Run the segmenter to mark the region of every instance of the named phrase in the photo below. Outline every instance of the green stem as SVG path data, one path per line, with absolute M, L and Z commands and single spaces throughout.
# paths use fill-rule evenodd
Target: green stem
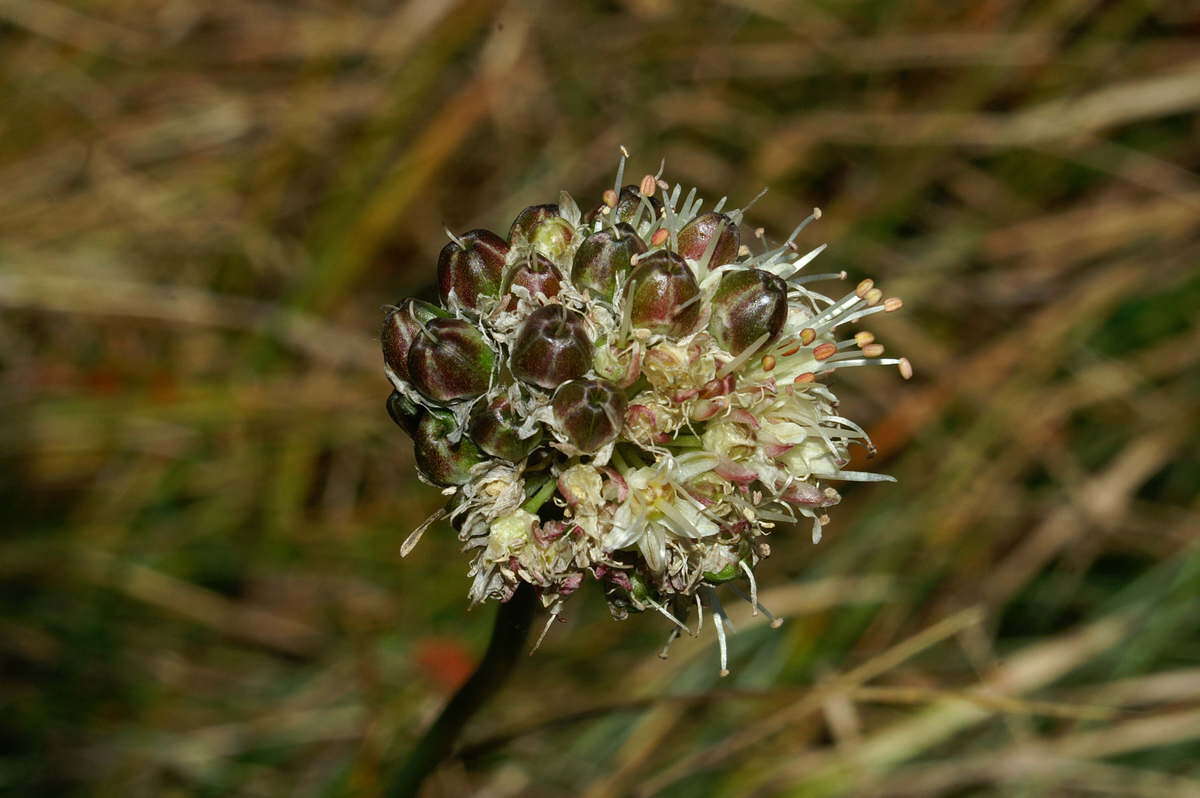
M 516 664 L 526 641 L 538 602 L 534 589 L 522 581 L 509 601 L 500 604 L 495 618 L 491 640 L 482 660 L 465 684 L 455 693 L 432 726 L 424 734 L 403 765 L 384 775 L 385 795 L 391 798 L 404 798 L 417 795 L 423 782 L 451 753 L 463 729 L 469 720 L 506 681 Z

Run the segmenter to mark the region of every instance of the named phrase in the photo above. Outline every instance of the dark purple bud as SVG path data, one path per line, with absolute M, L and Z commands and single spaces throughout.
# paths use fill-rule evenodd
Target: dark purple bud
M 684 257 L 699 261 L 703 258 L 705 252 L 714 238 L 718 239 L 715 249 L 707 265 L 709 269 L 735 262 L 740 244 L 740 237 L 738 226 L 725 214 L 713 212 L 706 212 L 695 217 L 684 226 L 677 235 L 679 253 Z
M 551 390 L 568 380 L 581 376 L 592 366 L 592 345 L 588 337 L 584 319 L 579 313 L 555 304 L 536 309 L 525 321 L 512 348 L 510 366 L 514 376 L 527 383 Z
M 512 266 L 505 278 L 503 292 L 507 299 L 513 286 L 522 286 L 535 296 L 540 292 L 548 298 L 556 297 L 560 291 L 562 280 L 562 273 L 549 259 L 539 253 L 528 253 L 528 255 Z
M 536 251 L 555 261 L 560 261 L 568 250 L 575 233 L 573 226 L 560 215 L 560 210 L 557 204 L 529 206 L 519 213 L 512 225 L 509 235 L 510 245 L 517 246 L 519 241 L 527 242 Z
M 435 318 L 447 317 L 451 314 L 440 308 L 427 302 L 407 297 L 386 315 L 381 335 L 381 342 L 386 365 L 396 376 L 405 381 L 410 381 L 408 366 L 408 357 L 411 346 L 424 324 Z
M 775 340 L 785 324 L 788 314 L 787 284 L 780 277 L 760 269 L 724 272 L 712 300 L 712 312 L 709 324 L 709 330 L 718 344 L 731 354 L 737 355 L 766 334 L 764 345 Z
M 495 363 L 495 353 L 480 331 L 465 320 L 454 318 L 436 318 L 427 323 L 413 343 L 409 353 L 408 366 L 412 384 L 425 396 L 434 402 L 448 403 L 480 396 L 488 390 Z
M 386 407 L 391 420 L 412 436 L 420 417 L 421 408 L 398 391 L 393 390 L 387 400 Z
M 694 331 L 701 312 L 700 290 L 691 269 L 678 254 L 662 250 L 649 254 L 639 261 L 631 274 L 625 300 L 630 303 L 632 325 L 677 338 L 682 337 Z
M 624 394 L 613 384 L 603 380 L 577 379 L 564 384 L 556 391 L 552 403 L 555 419 L 571 443 L 583 452 L 594 452 L 617 438 L 621 431 L 627 404 Z
M 447 410 L 424 411 L 413 432 L 414 454 L 417 466 L 431 482 L 444 486 L 465 484 L 470 478 L 470 469 L 487 458 L 470 438 L 461 433 L 456 441 L 451 441 L 458 431 L 455 416 Z
M 541 442 L 543 435 L 540 427 L 531 437 L 521 438 L 517 431 L 522 421 L 516 414 L 507 396 L 500 395 L 487 403 L 480 402 L 473 408 L 469 422 L 469 433 L 473 441 L 487 454 L 514 462 L 520 461 L 530 454 Z
M 438 278 L 440 295 L 444 304 L 449 305 L 452 292 L 463 307 L 477 311 L 482 297 L 499 295 L 501 279 L 509 247 L 507 243 L 496 234 L 486 230 L 472 230 L 458 237 L 458 241 L 452 241 L 443 248 L 438 259 Z
M 612 222 L 636 225 L 646 221 L 660 218 L 663 206 L 661 200 L 657 196 L 641 197 L 639 186 L 626 184 L 621 190 L 614 205 L 610 210 L 608 215 Z M 585 224 L 590 225 L 603 214 L 604 204 L 588 212 L 584 219 Z
M 622 223 L 613 228 L 604 229 L 589 236 L 581 243 L 574 257 L 571 278 L 576 287 L 587 290 L 594 296 L 608 300 L 613 298 L 618 277 L 630 271 L 633 256 L 646 251 L 646 245 L 628 224 Z

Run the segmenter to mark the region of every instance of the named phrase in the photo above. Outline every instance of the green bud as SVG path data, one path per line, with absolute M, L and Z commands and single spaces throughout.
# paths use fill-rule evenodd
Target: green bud
M 506 298 L 514 285 L 523 286 L 535 297 L 539 291 L 548 298 L 556 297 L 560 291 L 562 280 L 562 273 L 549 259 L 539 253 L 529 253 L 527 257 L 512 266 L 505 278 L 503 292 Z
M 452 412 L 441 410 L 423 411 L 413 433 L 414 453 L 417 466 L 432 483 L 445 486 L 466 484 L 470 477 L 470 469 L 487 458 L 469 437 L 462 435 L 457 442 L 451 442 L 451 436 L 457 431 L 457 422 Z
M 434 402 L 448 403 L 480 396 L 488 390 L 495 363 L 495 353 L 480 331 L 465 320 L 454 318 L 436 318 L 427 323 L 414 341 L 409 352 L 408 367 L 413 385 L 425 396 Z
M 486 230 L 472 230 L 458 237 L 458 241 L 452 241 L 443 248 L 438 259 L 438 278 L 440 295 L 444 304 L 450 305 L 450 295 L 454 295 L 462 306 L 471 310 L 477 310 L 483 296 L 497 296 L 500 290 L 502 274 L 509 248 L 508 244 L 496 234 Z
M 718 344 L 731 354 L 736 356 L 765 334 L 767 338 L 764 344 L 774 341 L 781 331 L 788 316 L 787 284 L 780 277 L 759 268 L 724 272 L 712 300 L 712 312 L 709 324 L 709 330 Z
M 386 403 L 387 411 L 391 419 L 411 436 L 414 431 L 419 420 L 421 408 L 398 391 L 393 390 L 389 396 Z
M 587 334 L 585 322 L 581 314 L 554 303 L 535 310 L 525 321 L 512 348 L 510 367 L 514 376 L 527 383 L 551 390 L 568 380 L 581 376 L 592 366 L 592 346 Z
M 713 212 L 706 212 L 695 217 L 680 230 L 677 237 L 679 254 L 683 257 L 699 261 L 703 256 L 714 237 L 719 238 L 714 251 L 707 265 L 710 269 L 735 262 L 740 245 L 740 237 L 738 226 L 725 214 Z
M 552 403 L 555 419 L 571 443 L 583 452 L 594 452 L 617 438 L 620 433 L 627 404 L 624 394 L 611 382 L 589 379 L 575 379 L 564 384 L 556 391 Z
M 622 223 L 613 228 L 605 229 L 588 236 L 580 245 L 575 254 L 571 272 L 572 281 L 578 288 L 585 289 L 598 298 L 609 300 L 613 298 L 618 277 L 630 271 L 632 256 L 646 251 L 646 245 L 628 224 Z
M 468 427 L 471 438 L 483 451 L 492 456 L 515 462 L 525 459 L 540 443 L 543 436 L 541 429 L 528 438 L 521 438 L 517 431 L 521 421 L 517 416 L 507 396 L 501 395 L 487 403 L 481 402 L 475 405 L 471 413 Z
M 381 335 L 381 342 L 386 365 L 396 376 L 405 381 L 410 381 L 408 366 L 408 356 L 412 343 L 419 334 L 422 326 L 434 318 L 447 317 L 451 315 L 441 308 L 426 302 L 412 298 L 406 298 L 386 315 Z
M 558 204 L 547 204 L 527 207 L 519 213 L 512 225 L 509 235 L 510 245 L 515 246 L 522 240 L 532 246 L 534 250 L 557 262 L 561 261 L 568 250 L 575 234 L 574 228 L 567 220 L 562 218 Z
M 626 301 L 630 303 L 632 325 L 676 338 L 684 337 L 695 329 L 701 311 L 700 290 L 691 269 L 678 254 L 661 250 L 649 254 L 638 262 L 631 275 L 626 292 Z

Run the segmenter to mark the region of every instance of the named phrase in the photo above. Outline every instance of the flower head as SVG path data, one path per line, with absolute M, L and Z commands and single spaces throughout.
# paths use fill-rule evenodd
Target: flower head
M 507 600 L 522 581 L 534 587 L 555 618 L 567 597 L 588 580 L 601 584 L 615 617 L 649 609 L 670 618 L 677 636 L 692 605 L 711 607 L 725 671 L 725 622 L 716 587 L 745 579 L 751 603 L 759 610 L 753 568 L 771 551 L 764 539 L 784 523 L 808 522 L 815 543 L 840 497 L 831 482 L 890 480 L 879 474 L 847 470 L 851 445 L 871 446 L 864 429 L 841 415 L 825 378 L 838 369 L 874 364 L 895 364 L 906 379 L 912 370 L 905 358 L 885 358 L 870 332 L 844 333 L 849 325 L 902 306 L 867 279 L 837 299 L 808 288 L 816 281 L 846 278 L 844 274 L 809 275 L 802 271 L 825 247 L 801 254 L 794 244 L 801 230 L 821 214 L 816 210 L 781 244 L 752 252 L 740 237 L 744 209 L 725 211 L 723 200 L 705 211 L 702 200 L 649 174 L 637 185 L 622 186 L 623 157 L 614 186 L 586 215 L 565 191 L 556 203 L 527 207 L 512 224 L 507 239 L 481 229 L 453 237 L 439 258 L 440 307 L 409 299 L 389 310 L 382 337 L 387 375 L 395 388 L 387 404 L 392 417 L 413 437 L 419 473 L 451 496 L 446 511 L 472 558 L 470 598 Z M 405 541 L 406 553 L 428 525 Z

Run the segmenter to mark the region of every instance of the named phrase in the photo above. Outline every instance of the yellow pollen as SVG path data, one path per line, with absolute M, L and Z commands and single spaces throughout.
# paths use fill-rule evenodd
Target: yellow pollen
M 816 336 L 816 331 L 812 328 L 804 328 L 800 334 L 800 340 L 801 344 L 806 346 L 814 340 Z
M 876 305 L 884 298 L 881 290 L 877 288 L 871 288 L 861 297 L 870 305 Z
M 868 278 L 861 281 L 857 286 L 854 293 L 860 298 L 863 298 L 869 290 L 873 288 L 874 284 L 873 280 Z
M 738 253 L 739 256 L 747 256 L 750 254 L 750 250 L 748 246 L 743 244 L 744 245 L 739 246 Z
M 855 344 L 861 348 L 873 343 L 876 337 L 870 331 L 860 331 L 854 336 Z

